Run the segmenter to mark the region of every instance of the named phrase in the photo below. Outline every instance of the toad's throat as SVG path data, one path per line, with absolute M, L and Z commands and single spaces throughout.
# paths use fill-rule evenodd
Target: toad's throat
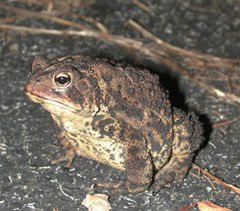
M 66 105 L 62 102 L 55 100 L 47 98 L 41 96 L 33 95 L 33 94 L 29 92 L 25 92 L 25 93 L 33 102 L 42 104 L 42 106 L 48 110 L 48 106 L 44 106 L 45 104 L 47 104 L 45 105 L 50 104 L 56 107 L 56 108 L 59 107 L 65 109 L 74 113 L 76 113 L 80 112 L 80 110 L 75 108 L 71 105 Z

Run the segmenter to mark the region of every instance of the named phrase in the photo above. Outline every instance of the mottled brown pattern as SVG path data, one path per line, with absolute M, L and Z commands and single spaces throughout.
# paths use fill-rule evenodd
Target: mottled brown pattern
M 77 155 L 98 161 L 125 172 L 127 180 L 123 183 L 129 192 L 136 192 L 143 191 L 152 186 L 154 190 L 158 190 L 166 184 L 174 180 L 181 184 L 191 164 L 194 153 L 199 147 L 202 140 L 202 130 L 197 118 L 194 114 L 185 114 L 176 108 L 172 109 L 166 93 L 159 84 L 159 79 L 157 75 L 152 74 L 147 70 L 138 69 L 130 66 L 99 59 L 92 59 L 88 57 L 79 55 L 70 56 L 49 60 L 38 57 L 32 62 L 32 76 L 26 87 L 26 93 L 33 101 L 41 104 L 45 109 L 49 111 L 56 125 L 58 139 L 63 146 L 66 154 L 53 162 L 67 161 L 66 168 L 70 167 L 75 156 Z M 116 185 L 112 187 L 120 187 Z

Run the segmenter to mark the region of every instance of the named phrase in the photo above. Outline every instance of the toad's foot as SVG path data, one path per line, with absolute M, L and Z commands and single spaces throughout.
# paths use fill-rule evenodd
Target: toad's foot
M 94 185 L 95 190 L 97 188 L 104 187 L 102 188 L 107 188 L 112 189 L 108 191 L 107 194 L 110 196 L 114 195 L 118 193 L 121 193 L 126 190 L 125 183 L 123 182 L 116 183 L 110 182 L 101 182 Z
M 124 192 L 133 193 L 141 192 L 148 189 L 148 185 L 142 186 L 139 187 L 139 184 L 135 185 L 133 189 L 133 183 L 132 183 L 128 181 L 123 181 L 118 183 L 110 182 L 104 182 L 98 183 L 94 185 L 94 188 L 98 188 L 101 187 L 111 189 L 108 191 L 108 195 L 110 196 L 115 194 Z
M 161 169 L 154 177 L 154 181 L 155 181 L 151 188 L 155 192 L 157 192 L 163 187 L 174 180 L 178 183 L 182 183 L 190 167 L 192 160 L 192 154 L 184 154 L 182 155 L 178 155 L 177 157 L 173 157 L 168 164 Z
M 73 161 L 76 156 L 76 151 L 74 149 L 68 148 L 66 149 L 65 150 L 65 154 L 60 156 L 56 159 L 51 162 L 51 164 L 54 164 L 65 161 L 67 162 L 65 166 L 66 169 L 69 169 L 71 166 Z

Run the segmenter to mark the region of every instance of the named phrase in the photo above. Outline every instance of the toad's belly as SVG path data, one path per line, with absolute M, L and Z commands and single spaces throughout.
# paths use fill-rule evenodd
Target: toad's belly
M 125 171 L 124 159 L 123 154 L 124 156 L 123 149 L 123 144 L 116 142 L 113 140 L 105 137 L 103 138 L 97 138 L 89 137 L 86 135 L 82 134 L 79 136 L 72 137 L 68 133 L 69 139 L 67 140 L 69 140 L 79 156 L 85 157 L 89 159 L 92 159 L 120 170 Z
M 66 147 L 70 145 L 77 153 L 80 156 L 92 159 L 118 169 L 125 172 L 124 155 L 124 146 L 122 142 L 111 137 L 102 134 L 98 131 L 94 130 L 90 125 L 86 126 L 86 123 L 93 121 L 87 118 L 82 119 L 80 116 L 65 112 L 61 118 L 52 114 L 53 119 L 58 127 L 58 136 L 63 137 L 66 142 Z

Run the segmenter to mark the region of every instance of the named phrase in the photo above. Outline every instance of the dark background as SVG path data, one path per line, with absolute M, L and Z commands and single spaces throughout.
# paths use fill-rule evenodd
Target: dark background
M 55 134 L 50 116 L 41 106 L 30 101 L 24 94 L 24 88 L 32 59 L 37 55 L 52 57 L 79 54 L 110 59 L 144 67 L 160 74 L 160 80 L 164 87 L 170 91 L 170 98 L 173 105 L 186 111 L 194 111 L 199 115 L 205 130 L 205 143 L 195 159 L 196 163 L 224 181 L 239 187 L 240 183 L 240 160 L 239 121 L 220 127 L 212 129 L 210 125 L 233 119 L 239 115 L 239 105 L 233 105 L 221 101 L 187 80 L 172 70 L 151 59 L 124 49 L 113 44 L 107 44 L 93 38 L 70 36 L 37 35 L 12 31 L 0 31 L 0 79 L 1 84 L 0 97 L 0 210 L 52 210 L 57 207 L 60 211 L 75 210 L 86 210 L 81 203 L 86 194 L 83 187 L 90 186 L 98 181 L 122 180 L 123 176 L 121 172 L 93 161 L 78 157 L 69 171 L 64 170 L 63 165 L 50 165 L 50 161 L 58 156 L 61 151 L 47 145 L 55 143 Z M 154 0 L 142 0 L 152 11 L 149 13 L 141 9 L 130 1 L 122 0 L 111 1 L 97 0 L 91 4 L 81 7 L 73 6 L 71 10 L 75 13 L 87 15 L 96 19 L 107 27 L 110 33 L 144 41 L 143 37 L 137 32 L 124 25 L 129 19 L 133 19 L 162 40 L 185 49 L 224 57 L 235 58 L 239 57 L 240 49 L 240 2 L 232 0 L 198 0 L 194 1 Z M 111 198 L 113 210 L 160 210 L 173 211 L 202 200 L 209 200 L 219 205 L 234 210 L 238 210 L 240 202 L 240 196 L 214 182 L 215 190 L 205 177 L 195 169 L 191 169 L 182 186 L 172 183 L 155 195 L 148 191 L 136 194 L 118 195 Z M 9 24 L 32 27 L 54 29 L 64 29 L 61 25 L 42 19 L 32 17 L 13 21 Z M 37 11 L 44 10 L 39 5 L 13 1 L 10 5 Z M 8 17 L 13 13 L 0 8 L 0 18 Z M 145 41 L 151 48 L 151 41 Z M 85 24 L 81 19 L 76 21 Z M 2 0 L 1 3 L 10 3 Z

